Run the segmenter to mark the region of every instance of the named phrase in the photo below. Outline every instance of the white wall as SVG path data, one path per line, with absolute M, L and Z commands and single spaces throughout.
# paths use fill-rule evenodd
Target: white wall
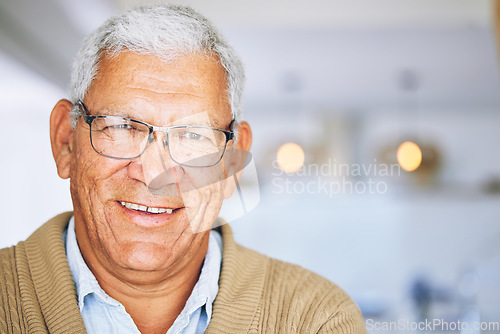
M 72 208 L 69 193 L 69 183 L 58 178 L 50 147 L 49 128 L 49 118 L 50 112 L 57 101 L 65 96 L 63 92 L 46 81 L 38 77 L 5 55 L 0 54 L 0 62 L 2 66 L 2 76 L 5 80 L 0 80 L 0 116 L 2 120 L 2 129 L 0 133 L 0 140 L 2 144 L 0 162 L 0 209 L 2 213 L 0 240 L 0 246 L 5 247 L 14 244 L 30 235 L 37 227 L 56 214 Z

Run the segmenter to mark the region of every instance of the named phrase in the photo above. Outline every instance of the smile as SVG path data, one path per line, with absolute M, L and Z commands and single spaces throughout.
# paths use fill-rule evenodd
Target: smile
M 173 210 L 174 209 L 166 208 L 147 207 L 145 206 L 132 203 L 120 201 L 121 205 L 126 208 L 134 210 L 139 211 L 156 214 L 166 213 L 171 214 Z

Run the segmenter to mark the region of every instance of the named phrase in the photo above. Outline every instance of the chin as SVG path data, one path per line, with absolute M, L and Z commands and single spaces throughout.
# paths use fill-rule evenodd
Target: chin
M 168 267 L 168 263 L 172 256 L 169 251 L 157 245 L 153 245 L 150 243 L 142 243 L 136 243 L 132 245 L 128 245 L 119 255 L 120 261 L 124 267 L 128 269 L 144 271 L 152 271 L 164 269 Z

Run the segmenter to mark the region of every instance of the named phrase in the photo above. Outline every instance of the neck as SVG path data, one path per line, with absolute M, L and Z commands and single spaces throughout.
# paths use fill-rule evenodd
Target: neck
M 100 285 L 107 294 L 121 303 L 134 321 L 141 333 L 166 333 L 183 309 L 198 279 L 201 270 L 202 262 L 196 261 L 196 271 L 191 274 L 190 270 L 184 270 L 160 283 L 143 285 L 132 284 L 126 281 L 122 281 L 113 277 L 96 277 Z

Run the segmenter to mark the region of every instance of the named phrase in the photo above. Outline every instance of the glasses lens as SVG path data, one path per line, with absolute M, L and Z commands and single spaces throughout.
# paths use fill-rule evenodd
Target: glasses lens
M 226 136 L 224 132 L 216 129 L 201 127 L 180 127 L 171 129 L 168 134 L 168 143 L 171 156 L 173 160 L 180 164 L 197 167 L 212 166 L 219 162 L 224 152 L 226 144 Z
M 135 121 L 113 116 L 95 118 L 91 126 L 91 139 L 94 149 L 101 154 L 109 157 L 118 158 L 134 158 L 140 155 L 146 147 L 149 134 L 149 128 L 145 125 Z

